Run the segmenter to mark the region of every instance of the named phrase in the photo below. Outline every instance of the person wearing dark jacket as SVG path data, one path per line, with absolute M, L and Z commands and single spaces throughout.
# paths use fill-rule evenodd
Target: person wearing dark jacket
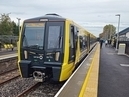
M 2 44 L 0 40 L 0 52 L 2 48 Z
M 100 42 L 100 48 L 102 48 L 103 42 L 103 40 L 98 41 Z

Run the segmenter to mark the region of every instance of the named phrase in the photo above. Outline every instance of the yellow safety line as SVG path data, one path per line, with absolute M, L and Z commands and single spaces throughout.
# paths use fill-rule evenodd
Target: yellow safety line
M 79 97 L 83 97 L 84 96 L 84 92 L 86 88 L 86 86 L 88 82 L 91 71 L 92 70 L 95 59 L 95 56 L 97 52 L 98 47 L 97 48 L 93 57 L 93 59 L 91 63 L 91 65 L 88 71 L 87 76 L 86 76 L 82 87 L 80 92 Z M 100 45 L 96 45 L 98 46 Z

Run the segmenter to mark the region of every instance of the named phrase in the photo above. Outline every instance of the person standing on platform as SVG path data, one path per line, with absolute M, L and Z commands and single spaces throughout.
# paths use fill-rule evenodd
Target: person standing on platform
M 100 42 L 100 48 L 102 48 L 103 44 L 103 40 L 101 38 L 99 42 Z
M 0 40 L 0 52 L 2 48 L 2 44 Z
M 108 41 L 106 40 L 105 42 L 105 46 L 107 46 L 108 45 Z

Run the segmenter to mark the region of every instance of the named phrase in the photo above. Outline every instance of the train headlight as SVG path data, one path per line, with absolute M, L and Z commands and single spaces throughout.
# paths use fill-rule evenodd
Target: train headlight
M 26 60 L 28 57 L 28 55 L 26 50 L 24 50 L 24 56 Z
M 60 53 L 61 52 L 56 52 L 55 55 L 55 60 L 58 61 L 59 61 Z

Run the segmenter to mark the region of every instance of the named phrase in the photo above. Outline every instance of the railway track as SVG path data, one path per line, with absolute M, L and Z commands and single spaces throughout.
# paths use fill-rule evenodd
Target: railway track
M 15 69 L 8 71 L 1 74 L 0 75 L 0 85 L 2 85 L 11 81 L 12 80 L 17 78 L 20 77 L 18 70 L 19 69 Z
M 0 77 L 2 73 L 3 74 L 6 72 L 10 72 L 10 70 L 14 70 L 14 69 L 18 68 L 17 65 L 17 57 L 13 57 L 15 58 L 9 58 L 5 59 L 7 58 L 3 59 L 0 59 Z
M 2 76 L 8 73 L 19 69 L 17 68 L 12 69 L 1 73 L 0 72 L 0 76 Z
M 64 83 L 53 84 L 48 82 L 44 82 L 46 83 L 37 83 L 30 87 L 26 90 L 22 92 L 22 93 L 17 96 L 18 97 L 55 97 L 53 96 L 57 93 Z
M 41 83 L 37 83 L 33 85 L 18 95 L 17 97 L 24 97 L 31 92 L 31 91 L 36 89 L 40 84 Z

